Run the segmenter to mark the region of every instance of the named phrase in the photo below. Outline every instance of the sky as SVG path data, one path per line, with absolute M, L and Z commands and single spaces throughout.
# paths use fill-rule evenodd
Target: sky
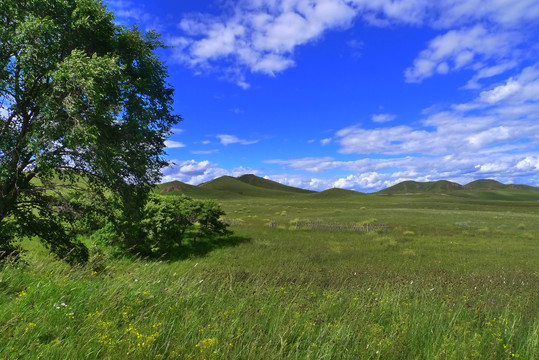
M 175 89 L 175 111 L 184 118 L 166 141 L 169 166 L 163 170 L 163 182 L 176 180 L 195 185 L 224 175 L 237 176 L 250 173 L 288 185 L 320 191 L 334 187 L 374 192 L 406 180 L 425 181 L 448 180 L 463 184 L 478 179 L 494 179 L 501 182 L 539 186 L 539 9 L 538 0 L 145 0 L 110 0 L 107 5 L 121 25 L 136 24 L 143 30 L 156 29 L 170 48 L 158 52 L 169 68 L 169 82 Z

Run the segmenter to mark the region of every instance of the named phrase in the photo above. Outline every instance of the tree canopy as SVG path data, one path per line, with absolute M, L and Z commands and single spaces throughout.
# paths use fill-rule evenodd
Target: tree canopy
M 89 191 L 101 207 L 115 213 L 115 223 L 119 230 L 128 232 L 143 207 L 150 188 L 160 177 L 160 169 L 167 164 L 164 158 L 164 141 L 172 126 L 182 119 L 172 113 L 173 89 L 166 81 L 168 72 L 155 51 L 164 46 L 156 32 L 142 32 L 136 27 L 129 28 L 115 24 L 114 17 L 99 0 L 3 0 L 0 6 L 0 258 L 18 250 L 13 242 L 16 236 L 38 236 L 52 252 L 69 261 L 84 260 L 87 256 L 87 248 L 76 240 L 76 229 L 72 226 L 78 215 L 76 202 L 70 201 L 68 194 L 74 191 Z

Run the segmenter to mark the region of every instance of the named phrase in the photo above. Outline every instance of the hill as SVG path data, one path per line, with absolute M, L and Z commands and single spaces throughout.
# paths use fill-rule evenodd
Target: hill
M 229 176 L 223 176 L 199 185 L 199 187 L 204 189 L 218 192 L 223 197 L 245 196 L 258 197 L 279 197 L 302 194 L 311 193 L 312 191 L 291 187 L 258 177 L 254 175 L 251 175 L 247 177 L 236 178 Z
M 185 195 L 198 198 L 204 198 L 227 199 L 237 197 L 266 197 L 270 198 L 292 196 L 306 196 L 314 198 L 333 199 L 339 199 L 352 198 L 366 194 L 357 191 L 335 188 L 318 192 L 289 186 L 251 174 L 236 177 L 223 176 L 196 186 L 177 181 L 157 185 L 157 191 L 162 195 Z M 539 188 L 526 185 L 504 184 L 492 179 L 479 179 L 471 182 L 463 186 L 457 183 L 444 180 L 429 182 L 405 181 L 372 194 L 372 195 L 441 194 L 485 200 L 499 200 L 534 201 L 539 200 Z
M 173 181 L 171 182 L 157 185 L 157 192 L 163 195 L 185 195 L 191 197 L 213 197 L 219 195 L 215 193 L 215 192 L 203 189 L 200 188 L 200 187 L 188 184 L 178 181 Z
M 252 174 L 247 174 L 238 177 L 237 179 L 242 182 L 265 189 L 281 191 L 296 193 L 304 194 L 309 193 L 315 193 L 315 191 L 298 188 L 282 184 L 268 179 L 262 178 Z
M 332 198 L 342 198 L 340 199 L 349 198 L 349 199 L 363 195 L 365 194 L 363 193 L 352 190 L 350 190 L 339 188 L 332 188 L 319 192 L 317 192 L 311 195 L 311 197 L 331 199 Z
M 464 189 L 469 190 L 490 190 L 503 189 L 509 186 L 510 185 L 505 185 L 495 180 L 489 179 L 480 179 L 471 182 L 463 186 Z
M 445 180 L 438 180 L 440 181 L 428 182 L 405 181 L 397 184 L 385 189 L 378 192 L 380 194 L 398 194 L 421 193 L 449 193 L 464 188 L 460 184 L 452 182 Z

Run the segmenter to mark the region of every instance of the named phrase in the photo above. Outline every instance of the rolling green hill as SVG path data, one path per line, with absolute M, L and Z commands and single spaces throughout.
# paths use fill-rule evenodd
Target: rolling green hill
M 242 182 L 255 186 L 266 189 L 282 191 L 295 193 L 302 194 L 311 193 L 315 193 L 315 191 L 303 189 L 285 185 L 274 181 L 259 177 L 255 175 L 251 174 L 247 174 L 239 177 L 237 179 Z
M 332 188 L 319 192 L 314 193 L 310 196 L 312 197 L 319 198 L 324 198 L 328 199 L 335 198 L 341 198 L 339 199 L 347 198 L 351 199 L 352 198 L 364 195 L 364 193 L 359 192 L 351 190 L 344 189 L 338 188 Z
M 240 179 L 229 176 L 223 176 L 199 185 L 200 188 L 220 193 L 220 197 L 228 198 L 238 196 L 263 197 L 281 197 L 302 194 L 312 192 L 310 191 L 291 187 L 251 175 L 250 177 Z
M 238 197 L 262 197 L 275 198 L 293 196 L 329 199 L 336 199 L 353 198 L 358 196 L 397 195 L 415 194 L 422 195 L 445 195 L 482 200 L 500 200 L 533 201 L 539 200 L 539 188 L 526 185 L 504 184 L 491 179 L 476 180 L 465 185 L 443 180 L 428 182 L 405 181 L 375 193 L 367 194 L 351 190 L 334 188 L 318 192 L 289 186 L 250 174 L 237 177 L 223 176 L 196 186 L 190 185 L 179 181 L 175 181 L 158 185 L 156 190 L 162 195 L 175 195 L 184 194 L 188 196 L 202 198 L 228 199 Z
M 469 190 L 490 190 L 503 189 L 510 185 L 505 185 L 495 180 L 489 179 L 480 179 L 471 182 L 465 185 L 464 184 L 464 189 Z
M 163 195 L 184 195 L 192 197 L 214 197 L 220 195 L 212 191 L 178 181 L 175 181 L 167 183 L 157 185 L 157 192 Z
M 396 194 L 419 193 L 449 193 L 463 188 L 462 185 L 452 182 L 445 180 L 438 180 L 440 181 L 428 182 L 405 181 L 385 189 L 378 192 L 380 194 Z

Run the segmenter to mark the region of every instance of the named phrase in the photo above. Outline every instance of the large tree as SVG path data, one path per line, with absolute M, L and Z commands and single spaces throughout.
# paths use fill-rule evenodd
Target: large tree
M 36 236 L 55 254 L 70 261 L 83 260 L 87 257 L 87 248 L 76 240 L 76 230 L 73 226 L 77 216 L 77 203 L 69 200 L 71 191 L 89 191 L 103 209 L 110 209 L 118 229 L 132 234 L 125 237 L 136 243 L 137 236 L 131 225 L 137 220 L 151 185 L 159 179 L 161 169 L 166 163 L 163 158 L 164 140 L 173 125 L 182 119 L 172 113 L 173 90 L 167 82 L 167 70 L 155 52 L 163 46 L 158 34 L 115 24 L 114 17 L 99 0 L 1 0 L 0 5 L 0 258 L 16 251 L 15 239 L 23 235 Z

